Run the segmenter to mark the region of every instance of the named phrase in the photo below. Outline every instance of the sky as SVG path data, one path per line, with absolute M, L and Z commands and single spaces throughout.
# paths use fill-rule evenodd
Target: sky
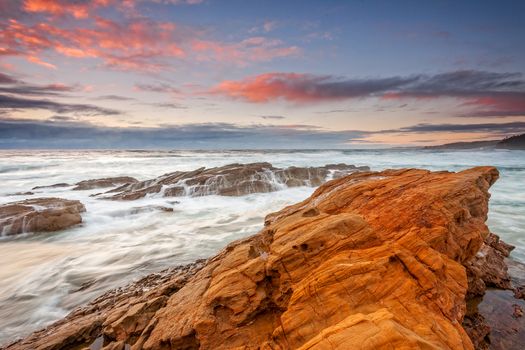
M 0 0 L 0 148 L 182 148 L 186 149 L 265 148 L 356 148 L 433 145 L 451 142 L 499 139 L 525 131 L 525 1 L 387 1 L 325 1 L 172 0 Z

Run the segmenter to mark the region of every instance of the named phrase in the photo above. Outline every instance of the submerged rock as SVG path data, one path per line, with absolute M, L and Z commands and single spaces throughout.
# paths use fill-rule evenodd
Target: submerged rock
M 0 231 L 1 235 L 13 235 L 28 232 L 43 232 L 61 230 L 83 222 L 80 213 L 85 211 L 84 205 L 80 202 L 76 200 L 69 200 L 57 198 L 37 198 L 9 203 L 0 206 Z
M 311 197 L 302 202 L 267 216 L 264 229 L 252 237 L 232 243 L 216 256 L 184 272 L 167 275 L 162 283 L 155 283 L 143 288 L 132 287 L 109 293 L 51 326 L 7 347 L 11 349 L 82 349 L 101 342 L 104 349 L 287 349 L 473 349 L 474 345 L 462 325 L 465 313 L 468 282 L 465 265 L 471 262 L 490 234 L 485 222 L 487 218 L 488 189 L 498 178 L 497 169 L 490 167 L 479 167 L 457 173 L 416 170 L 389 170 L 377 173 L 357 173 L 323 184 Z
M 27 192 L 19 192 L 7 194 L 6 196 L 27 196 L 34 195 L 34 193 L 30 191 L 25 191 Z
M 59 183 L 51 185 L 37 186 L 32 188 L 32 190 L 46 189 L 51 188 L 56 188 L 67 187 L 71 186 L 70 184 L 66 183 Z
M 249 164 L 232 164 L 220 167 L 207 169 L 203 167 L 193 171 L 183 172 L 182 171 L 166 174 L 155 179 L 122 186 L 107 192 L 107 194 L 117 193 L 110 196 L 102 197 L 107 199 L 128 200 L 135 200 L 152 193 L 161 193 L 165 196 L 201 196 L 210 195 L 239 196 L 254 193 L 262 193 L 274 191 L 287 187 L 308 186 L 319 186 L 327 180 L 344 176 L 356 171 L 368 171 L 369 167 L 357 167 L 353 165 L 339 164 L 331 164 L 321 167 L 299 167 L 277 168 L 268 163 L 253 163 Z
M 77 183 L 73 190 L 89 190 L 99 188 L 114 187 L 120 185 L 131 184 L 136 183 L 139 181 L 133 177 L 123 176 L 121 177 L 116 177 L 96 179 L 87 180 L 81 181 Z

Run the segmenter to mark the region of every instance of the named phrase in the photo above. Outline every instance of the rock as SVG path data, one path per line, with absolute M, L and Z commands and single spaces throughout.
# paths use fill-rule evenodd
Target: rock
M 85 211 L 84 205 L 76 200 L 69 200 L 57 198 L 36 198 L 16 202 L 8 203 L 0 206 L 0 231 L 2 235 L 13 235 L 28 232 L 44 232 L 62 230 L 82 222 L 82 218 L 80 214 Z
M 87 180 L 81 181 L 77 183 L 73 190 L 89 190 L 99 188 L 114 187 L 120 185 L 126 185 L 136 183 L 139 181 L 132 177 L 124 176 L 122 177 L 116 177 L 96 179 Z
M 165 270 L 161 272 L 149 275 L 125 287 L 110 291 L 95 299 L 91 303 L 72 312 L 68 316 L 45 329 L 36 332 L 26 339 L 17 341 L 3 349 L 75 349 L 89 348 L 102 345 L 104 349 L 126 349 L 126 341 L 117 339 L 121 337 L 134 339 L 133 344 L 139 344 L 141 334 L 149 330 L 144 328 L 149 324 L 156 310 L 164 306 L 168 297 L 182 288 L 192 276 L 205 265 L 206 260 L 199 260 L 194 263 Z
M 57 184 L 42 186 L 37 186 L 32 188 L 32 190 L 45 189 L 50 188 L 54 188 L 67 187 L 71 186 L 70 184 L 66 183 L 57 183 Z
M 100 336 L 104 337 L 104 349 L 122 348 L 127 343 L 133 349 L 405 349 L 474 349 L 474 345 L 462 325 L 465 312 L 468 283 L 465 265 L 472 260 L 490 233 L 485 223 L 487 216 L 488 189 L 498 177 L 497 169 L 490 167 L 479 167 L 457 173 L 439 172 L 412 169 L 390 170 L 377 173 L 356 173 L 325 183 L 307 200 L 267 216 L 264 229 L 254 236 L 232 243 L 216 256 L 185 273 L 176 273 L 145 288 L 133 287 L 116 291 L 71 314 L 65 319 L 12 345 L 6 349 L 66 349 L 88 347 Z
M 478 297 L 472 300 L 473 304 L 472 314 L 477 318 L 481 317 L 482 321 L 475 327 L 470 328 L 469 335 L 479 332 L 489 327 L 490 331 L 487 336 L 479 338 L 473 337 L 472 339 L 476 349 L 507 350 L 513 349 L 522 350 L 525 343 L 525 317 L 519 316 L 525 307 L 525 301 L 514 298 L 512 291 L 489 288 L 486 292 L 483 297 Z M 471 319 L 471 315 L 467 315 L 464 322 Z
M 524 299 L 525 301 L 525 286 L 519 286 L 514 289 L 514 294 L 515 298 L 520 299 Z
M 30 191 L 26 191 L 28 192 L 18 192 L 5 195 L 7 196 L 25 196 L 34 195 L 34 193 Z
M 141 198 L 150 193 L 162 193 L 165 197 L 218 195 L 229 196 L 239 196 L 254 193 L 262 193 L 274 191 L 286 187 L 309 186 L 318 186 L 331 178 L 337 178 L 356 171 L 368 171 L 369 167 L 359 167 L 343 164 L 332 164 L 321 167 L 291 167 L 283 169 L 274 167 L 269 163 L 253 163 L 249 164 L 232 164 L 211 169 L 201 168 L 193 171 L 169 173 L 155 179 L 121 186 L 106 193 L 112 196 L 102 197 L 107 199 L 134 200 Z
M 467 269 L 467 274 L 469 282 L 468 298 L 470 298 L 484 294 L 486 287 L 493 287 L 503 289 L 511 289 L 511 279 L 508 273 L 508 268 L 504 258 L 509 256 L 510 252 L 514 247 L 503 242 L 497 235 L 491 233 L 486 238 L 481 248 L 475 256 L 469 261 L 465 265 Z
M 174 208 L 158 205 L 152 205 L 150 206 L 134 207 L 130 209 L 130 214 L 135 214 L 153 211 L 172 212 L 174 212 Z
M 520 305 L 516 304 L 513 304 L 513 317 L 518 318 L 523 316 L 523 310 Z

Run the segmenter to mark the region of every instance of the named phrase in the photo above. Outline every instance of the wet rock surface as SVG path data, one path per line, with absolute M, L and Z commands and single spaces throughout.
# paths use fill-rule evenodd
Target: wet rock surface
M 148 331 L 146 328 L 157 310 L 164 307 L 169 296 L 175 293 L 183 287 L 191 277 L 205 265 L 206 260 L 199 260 L 193 263 L 168 269 L 161 272 L 149 275 L 123 288 L 112 290 L 95 299 L 91 303 L 72 312 L 67 317 L 21 341 L 9 345 L 4 349 L 72 349 L 95 348 L 100 349 L 104 343 L 112 343 L 104 349 L 124 349 L 128 345 L 144 340 L 141 334 Z M 126 338 L 126 341 L 115 340 L 120 338 Z
M 508 258 L 511 251 L 514 247 L 505 243 L 496 235 L 491 233 L 485 240 L 480 250 L 471 261 L 466 264 L 469 287 L 467 298 L 468 311 L 463 321 L 463 326 L 469 335 L 476 349 L 522 349 L 525 342 L 525 319 L 523 319 L 524 301 L 517 298 L 522 297 L 520 284 L 524 282 L 525 274 L 525 265 L 519 263 Z
M 130 184 L 111 190 L 104 194 L 100 198 L 120 200 L 135 200 L 153 193 L 162 193 L 165 197 L 218 195 L 229 196 L 239 196 L 254 193 L 272 192 L 286 187 L 309 186 L 318 186 L 330 179 L 344 176 L 357 171 L 368 171 L 369 167 L 359 167 L 343 164 L 331 164 L 321 167 L 299 167 L 277 168 L 268 163 L 252 163 L 250 164 L 234 164 L 213 168 L 201 168 L 186 172 L 180 171 L 163 175 L 155 179 Z
M 133 177 L 124 176 L 120 177 L 116 177 L 96 179 L 87 180 L 81 181 L 75 184 L 74 190 L 89 190 L 99 188 L 115 187 L 116 186 L 136 183 L 139 181 Z
M 16 202 L 8 203 L 0 206 L 0 231 L 1 235 L 13 235 L 28 232 L 43 232 L 56 231 L 68 228 L 82 222 L 82 218 L 80 213 L 85 212 L 85 208 L 83 204 L 76 200 L 69 200 L 58 198 L 36 198 Z
M 51 326 L 7 347 L 11 349 L 79 349 L 96 346 L 106 349 L 387 349 L 395 348 L 426 349 L 473 349 L 475 345 L 463 327 L 469 283 L 465 266 L 470 264 L 490 236 L 486 226 L 488 190 L 498 177 L 497 169 L 490 167 L 480 167 L 456 173 L 415 170 L 389 170 L 378 173 L 357 173 L 326 183 L 304 201 L 267 216 L 264 229 L 255 236 L 232 243 L 216 256 L 164 277 L 152 276 L 144 278 L 147 282 L 109 293 Z

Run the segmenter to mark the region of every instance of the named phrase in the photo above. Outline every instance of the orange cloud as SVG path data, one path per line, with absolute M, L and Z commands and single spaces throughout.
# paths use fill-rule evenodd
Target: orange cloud
M 154 22 L 142 19 L 121 23 L 97 17 L 93 28 L 63 29 L 47 23 L 41 23 L 31 26 L 25 25 L 15 20 L 10 20 L 6 28 L 0 35 L 0 45 L 9 49 L 11 54 L 25 57 L 32 62 L 42 64 L 40 57 L 45 51 L 51 50 L 68 57 L 79 58 L 97 58 L 102 59 L 105 65 L 121 69 L 144 70 L 157 70 L 165 66 L 159 61 L 163 58 L 183 57 L 185 52 L 173 39 L 177 27 L 170 23 Z
M 281 40 L 262 37 L 251 37 L 236 43 L 214 41 L 201 38 L 203 33 L 187 27 L 181 27 L 171 22 L 154 21 L 143 17 L 117 21 L 93 15 L 79 27 L 71 28 L 60 26 L 61 21 L 43 22 L 30 25 L 14 19 L 9 20 L 0 35 L 0 55 L 6 56 L 11 55 L 21 56 L 32 62 L 51 68 L 52 63 L 47 63 L 41 57 L 49 51 L 71 58 L 94 58 L 102 60 L 105 66 L 121 70 L 144 71 L 159 71 L 170 68 L 177 63 L 173 58 L 180 60 L 186 58 L 203 62 L 223 62 L 231 64 L 245 65 L 251 62 L 268 61 L 276 58 L 296 55 L 301 51 L 298 47 L 285 45 Z M 40 2 L 35 0 L 25 4 L 35 11 L 44 8 L 51 13 L 61 14 L 65 9 L 58 10 L 58 2 Z M 107 4 L 109 0 L 97 0 L 100 6 Z
M 57 16 L 61 16 L 69 14 L 78 19 L 88 18 L 90 11 L 98 7 L 107 6 L 113 1 L 109 0 L 97 0 L 80 2 L 78 1 L 56 0 L 24 0 L 24 10 L 28 12 L 37 13 L 45 13 Z
M 334 100 L 339 100 L 372 96 L 410 83 L 415 78 L 401 78 L 397 77 L 391 78 L 370 79 L 366 80 L 360 79 L 343 79 L 331 76 L 291 73 L 267 73 L 236 81 L 226 80 L 210 91 L 213 93 L 257 103 L 280 99 L 298 103 L 311 102 L 318 102 Z

